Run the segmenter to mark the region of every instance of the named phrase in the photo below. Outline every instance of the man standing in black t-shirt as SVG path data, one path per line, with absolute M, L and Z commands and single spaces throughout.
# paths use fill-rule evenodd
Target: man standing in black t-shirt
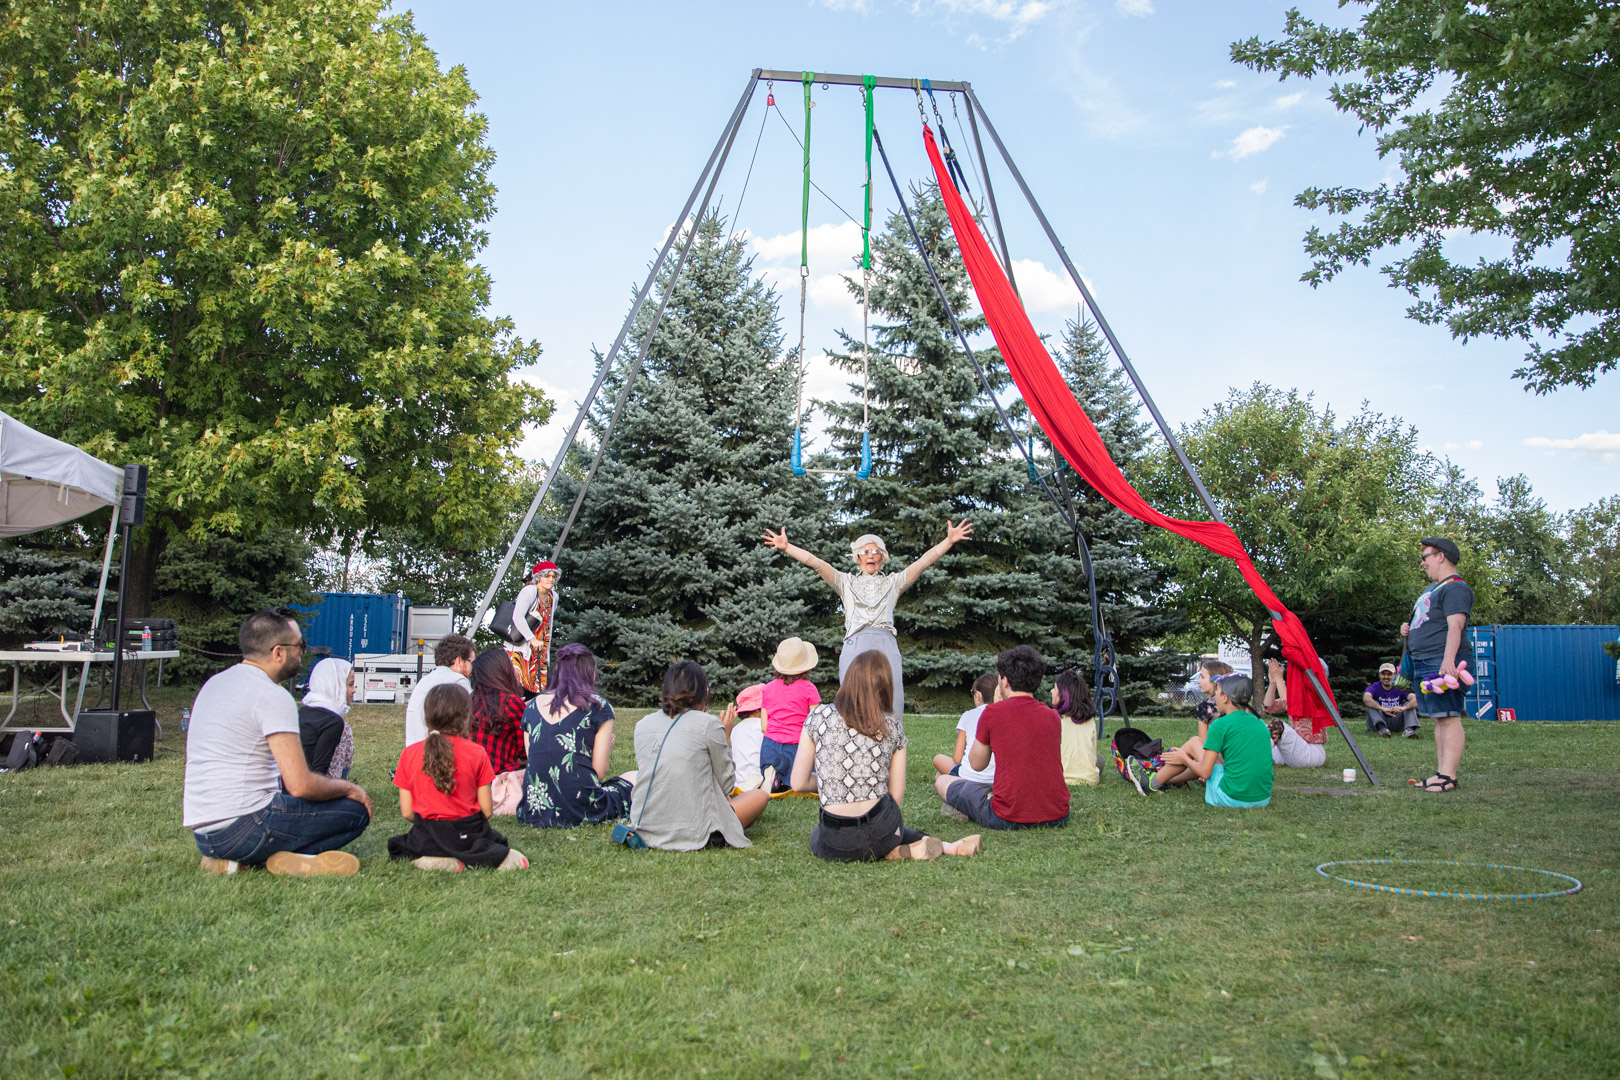
M 1453 540 L 1438 537 L 1421 540 L 1420 563 L 1432 583 L 1416 601 L 1411 620 L 1400 627 L 1412 660 L 1414 686 L 1437 676 L 1456 675 L 1458 659 L 1467 655 L 1463 649 L 1465 628 L 1474 603 L 1474 593 L 1456 572 L 1461 552 Z M 1433 720 L 1437 755 L 1437 772 L 1419 784 L 1423 791 L 1438 792 L 1455 791 L 1465 738 L 1462 722 L 1464 693 L 1461 685 L 1457 689 L 1418 694 L 1418 713 Z

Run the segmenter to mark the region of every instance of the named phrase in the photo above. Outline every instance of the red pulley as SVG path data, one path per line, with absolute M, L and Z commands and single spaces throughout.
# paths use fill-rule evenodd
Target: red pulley
M 767 106 L 770 107 L 775 105 L 774 94 L 768 93 L 767 100 Z

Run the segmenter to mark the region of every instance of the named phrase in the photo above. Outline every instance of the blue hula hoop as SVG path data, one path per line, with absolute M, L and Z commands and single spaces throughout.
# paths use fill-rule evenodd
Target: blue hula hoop
M 1582 890 L 1583 884 L 1572 876 L 1547 870 L 1487 863 L 1477 863 L 1442 860 L 1384 859 L 1361 859 L 1329 862 L 1318 865 L 1315 870 L 1325 878 L 1361 888 L 1401 895 L 1469 900 L 1524 900 L 1547 899 L 1571 895 Z M 1328 868 L 1342 866 L 1376 866 L 1380 865 L 1431 865 L 1517 871 L 1545 876 L 1572 883 L 1571 887 L 1552 892 L 1520 894 L 1498 893 L 1457 893 L 1395 887 L 1360 881 L 1327 873 Z

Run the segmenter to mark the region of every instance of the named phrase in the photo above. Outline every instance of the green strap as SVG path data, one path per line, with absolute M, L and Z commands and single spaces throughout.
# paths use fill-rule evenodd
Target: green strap
M 804 111 L 803 164 L 803 184 L 801 226 L 801 267 L 808 267 L 808 221 L 811 180 L 811 160 L 810 156 L 811 136 L 812 86 L 814 79 L 814 72 L 802 71 Z
M 874 124 L 875 86 L 875 77 L 868 75 L 863 77 L 863 84 L 865 88 L 865 186 L 862 270 L 871 268 L 870 234 L 872 213 L 872 169 L 871 165 Z

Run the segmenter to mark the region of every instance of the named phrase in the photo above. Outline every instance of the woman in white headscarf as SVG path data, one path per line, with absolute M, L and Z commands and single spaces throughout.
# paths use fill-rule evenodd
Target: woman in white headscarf
M 899 595 L 917 581 L 921 574 L 960 541 L 971 536 L 972 524 L 965 519 L 955 525 L 947 521 L 947 537 L 904 569 L 886 574 L 880 572 L 889 556 L 885 542 L 874 534 L 864 534 L 851 543 L 850 550 L 859 572 L 853 574 L 835 570 L 829 563 L 788 542 L 785 528 L 774 533 L 767 529 L 762 538 L 764 542 L 814 570 L 840 596 L 844 608 L 846 635 L 839 661 L 840 682 L 854 658 L 865 651 L 878 650 L 889 660 L 893 681 L 893 712 L 902 716 L 904 704 L 902 666 L 893 615 Z
M 299 711 L 301 741 L 309 769 L 316 774 L 345 779 L 353 762 L 354 748 L 352 729 L 344 719 L 355 691 L 355 677 L 352 665 L 347 661 L 333 656 L 319 661 L 311 671 L 308 688 Z

